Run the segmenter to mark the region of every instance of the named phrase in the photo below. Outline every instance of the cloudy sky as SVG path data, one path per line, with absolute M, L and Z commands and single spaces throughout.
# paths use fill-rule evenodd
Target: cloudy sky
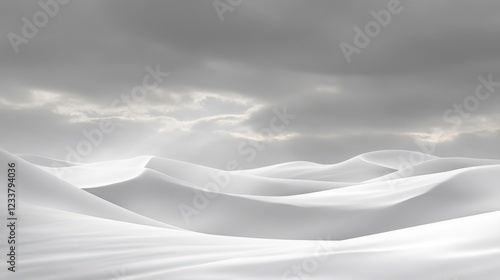
M 436 155 L 500 158 L 500 28 L 500 2 L 492 0 L 468 1 L 398 1 L 256 0 L 99 1 L 93 0 L 54 1 L 30 1 L 1 1 L 0 6 L 0 148 L 15 153 L 29 153 L 63 159 L 76 153 L 85 161 L 124 158 L 140 155 L 157 155 L 222 168 L 232 159 L 246 168 L 296 160 L 332 163 L 365 152 L 383 149 L 421 150 L 422 142 Z M 375 14 L 379 14 L 383 24 L 373 22 Z M 88 134 L 95 137 L 91 147 Z

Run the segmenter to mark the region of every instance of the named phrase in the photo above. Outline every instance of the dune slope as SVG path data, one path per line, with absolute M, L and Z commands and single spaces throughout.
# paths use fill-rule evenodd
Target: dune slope
M 19 259 L 16 274 L 2 269 L 0 279 L 152 279 L 292 279 L 393 280 L 498 279 L 500 270 L 500 161 L 457 158 L 441 158 L 404 151 L 381 151 L 360 155 L 342 163 L 327 165 L 305 162 L 294 162 L 255 169 L 229 172 L 168 159 L 145 157 L 89 164 L 66 163 L 62 166 L 53 164 L 51 159 L 28 155 L 16 156 L 0 150 L 0 164 L 16 161 L 18 173 Z M 0 195 L 2 210 L 6 207 L 6 192 Z M 420 159 L 409 167 L 406 160 L 413 156 Z M 0 180 L 6 182 L 6 173 L 1 172 Z M 8 249 L 2 242 L 2 252 Z

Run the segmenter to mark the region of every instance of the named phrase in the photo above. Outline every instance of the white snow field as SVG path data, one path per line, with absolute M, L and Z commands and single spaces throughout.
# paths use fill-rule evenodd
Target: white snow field
M 7 224 L 7 163 L 16 162 L 17 215 L 16 272 L 7 271 L 8 229 L 4 224 L 1 229 L 1 254 L 3 258 L 0 279 L 45 280 L 99 279 L 140 280 L 253 279 L 403 280 L 500 280 L 500 160 L 490 160 L 459 158 L 441 158 L 408 151 L 381 151 L 363 154 L 341 163 L 326 165 L 308 162 L 292 162 L 250 170 L 224 171 L 169 159 L 146 156 L 123 160 L 86 164 L 69 163 L 31 155 L 16 155 L 0 150 L 1 219 Z

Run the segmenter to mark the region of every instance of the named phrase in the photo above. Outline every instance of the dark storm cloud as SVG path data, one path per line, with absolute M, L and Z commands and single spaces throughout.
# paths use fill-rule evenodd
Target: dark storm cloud
M 364 132 L 391 132 L 406 133 L 414 131 L 425 131 L 432 127 L 441 127 L 445 129 L 454 125 L 442 117 L 446 111 L 454 109 L 455 104 L 463 104 L 465 99 L 474 95 L 475 88 L 480 84 L 476 76 L 466 77 L 461 80 L 456 77 L 447 77 L 443 74 L 439 80 L 433 77 L 401 77 L 395 80 L 390 76 L 385 76 L 374 78 L 345 78 L 333 92 L 310 91 L 305 94 L 292 95 L 274 105 L 286 104 L 289 112 L 299 116 L 291 127 L 295 132 L 314 134 L 336 134 Z M 471 117 L 463 122 L 471 121 L 478 117 L 485 117 L 492 118 L 497 114 L 500 103 L 500 87 L 497 92 L 493 93 L 489 99 L 484 101 L 479 100 L 478 110 L 470 113 Z M 271 117 L 272 113 L 270 106 L 255 113 L 246 122 L 250 127 L 257 129 Z M 495 79 L 500 82 L 500 75 Z M 363 83 L 355 81 L 361 79 Z
M 121 130 L 108 137 L 107 149 L 100 147 L 96 153 L 111 156 L 151 153 L 222 167 L 225 158 L 233 156 L 242 137 L 255 137 L 273 116 L 272 109 L 285 107 L 297 116 L 282 134 L 294 134 L 285 140 L 267 139 L 269 147 L 252 165 L 264 164 L 268 161 L 302 159 L 325 161 L 322 150 L 338 151 L 340 158 L 373 149 L 414 147 L 412 133 L 428 133 L 431 128 L 439 127 L 447 130 L 452 124 L 442 119 L 445 112 L 474 93 L 480 75 L 500 81 L 498 1 L 400 1 L 402 9 L 359 54 L 352 54 L 352 62 L 348 63 L 339 45 L 343 42 L 354 45 L 355 27 L 362 28 L 374 18 L 369 11 L 386 9 L 389 1 L 287 1 L 248 0 L 226 13 L 222 22 L 210 1 L 73 1 L 60 7 L 59 12 L 26 44 L 19 45 L 19 54 L 15 53 L 7 35 L 10 31 L 21 35 L 22 17 L 30 19 L 41 9 L 37 1 L 8 1 L 0 3 L 0 111 L 19 121 L 2 123 L 2 128 L 11 130 L 21 137 L 28 137 L 31 125 L 40 133 L 75 144 L 81 137 L 81 127 L 92 127 L 101 119 L 120 119 Z M 499 139 L 494 131 L 500 128 L 497 116 L 500 88 L 454 131 L 455 139 L 441 144 L 443 153 L 452 154 L 467 148 L 466 136 L 472 139 Z M 142 83 L 148 67 L 157 66 L 171 75 L 144 99 L 130 107 L 112 110 L 110 104 Z M 65 157 L 65 145 L 46 136 L 37 149 L 36 144 L 24 145 L 3 136 L 0 144 L 16 151 L 51 151 L 55 157 Z M 58 98 L 47 103 L 34 93 L 38 91 L 51 93 Z M 475 131 L 490 131 L 488 136 L 476 136 Z M 143 144 L 152 142 L 156 145 L 154 149 Z M 374 139 L 365 143 L 354 139 Z

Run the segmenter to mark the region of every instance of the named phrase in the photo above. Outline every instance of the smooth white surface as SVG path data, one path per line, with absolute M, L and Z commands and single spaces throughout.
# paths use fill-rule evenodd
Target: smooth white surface
M 18 164 L 19 212 L 19 265 L 17 274 L 8 273 L 4 264 L 0 274 L 2 279 L 276 279 L 407 280 L 464 280 L 468 279 L 495 280 L 500 276 L 500 161 L 456 158 L 447 159 L 418 155 L 421 160 L 411 171 L 401 169 L 401 160 L 416 155 L 405 151 L 383 151 L 365 154 L 338 164 L 326 165 L 304 162 L 294 162 L 250 170 L 227 172 L 173 160 L 152 157 L 52 168 L 50 160 L 31 156 L 22 156 L 29 162 L 0 150 L 0 163 L 5 166 L 7 161 L 16 160 Z M 211 196 L 208 205 L 186 223 L 179 211 L 179 204 L 194 206 L 193 197 Z M 203 189 L 214 180 L 214 174 L 229 180 L 218 195 Z M 5 208 L 5 192 L 1 192 L 1 206 Z M 303 274 L 293 273 L 293 267 L 299 268 Z M 6 245 L 2 242 L 2 253 Z

